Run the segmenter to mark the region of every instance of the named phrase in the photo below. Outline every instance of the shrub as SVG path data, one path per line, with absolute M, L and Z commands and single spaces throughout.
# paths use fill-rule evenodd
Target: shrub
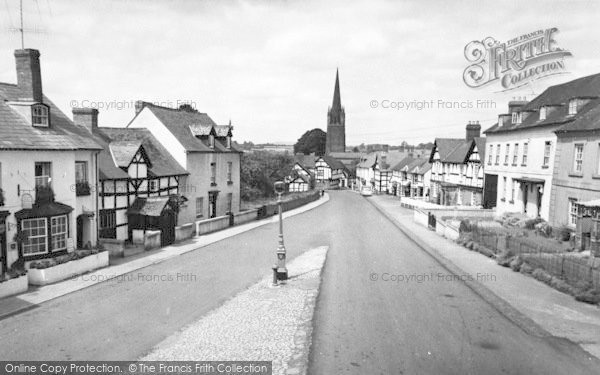
M 559 239 L 561 241 L 569 241 L 569 240 L 571 236 L 571 230 L 569 227 L 565 226 L 561 226 L 558 230 L 557 239 Z
M 460 221 L 459 229 L 459 233 L 468 232 L 472 232 L 474 227 L 472 223 L 468 219 L 464 219 Z
M 508 251 L 504 251 L 497 256 L 496 260 L 498 264 L 504 267 L 509 267 L 511 262 L 514 258 L 514 254 L 512 252 Z
M 551 275 L 544 270 L 540 268 L 536 268 L 532 273 L 532 276 L 538 280 L 548 284 L 550 284 L 550 283 L 552 279 L 552 275 Z
M 533 218 L 535 219 L 530 219 L 525 222 L 524 227 L 524 228 L 532 230 L 535 229 L 535 226 L 540 223 L 544 221 L 543 219 L 539 218 Z
M 513 258 L 509 265 L 512 270 L 516 272 L 519 272 L 521 267 L 523 263 L 521 257 L 517 256 Z
M 592 304 L 600 304 L 600 291 L 595 289 L 586 289 L 588 290 L 581 291 L 576 293 L 575 298 L 578 301 L 584 302 Z
M 530 274 L 533 272 L 533 268 L 528 264 L 524 262 L 523 262 L 520 267 L 520 269 L 519 271 L 524 274 Z

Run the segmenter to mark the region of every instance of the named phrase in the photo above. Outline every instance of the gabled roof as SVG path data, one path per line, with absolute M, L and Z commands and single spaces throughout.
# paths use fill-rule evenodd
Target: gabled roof
M 587 113 L 600 105 L 600 74 L 595 74 L 570 81 L 562 84 L 551 86 L 520 109 L 521 112 L 528 112 L 528 116 L 519 124 L 513 124 L 510 122 L 501 126 L 497 123 L 485 131 L 485 133 L 498 133 L 533 128 L 541 126 L 556 125 L 564 124 L 563 128 L 569 127 L 575 120 L 587 115 Z M 576 115 L 568 115 L 568 103 L 571 98 L 585 98 L 590 99 L 588 103 L 581 107 L 578 111 Z M 539 115 L 539 109 L 546 105 L 558 105 L 556 108 L 548 113 L 545 120 L 540 120 Z
M 139 215 L 148 216 L 159 217 L 162 213 L 166 206 L 169 202 L 171 198 L 168 196 L 160 196 L 158 197 L 140 197 L 136 198 L 132 205 L 127 209 L 127 214 L 135 214 Z
M 104 150 L 99 154 L 98 161 L 100 172 L 100 179 L 121 179 L 129 177 L 127 173 L 120 168 L 128 166 L 131 160 L 141 146 L 150 162 L 148 171 L 148 175 L 157 177 L 166 176 L 170 176 L 185 175 L 189 174 L 171 155 L 157 139 L 152 134 L 149 130 L 142 128 L 117 128 L 99 127 L 94 134 L 96 140 L 104 145 Z M 113 157 L 114 154 L 113 150 L 117 150 L 120 154 L 119 159 Z
M 15 84 L 0 83 L 0 150 L 100 150 L 100 146 L 95 142 L 86 128 L 74 124 L 57 106 L 44 96 L 43 101 L 49 108 L 50 128 L 33 127 L 28 119 L 24 118 L 21 114 L 6 102 L 18 102 L 19 98 L 25 96 Z
M 328 156 L 321 156 L 320 158 L 326 162 L 332 170 L 333 169 L 346 169 L 345 165 L 340 161 L 332 157 Z
M 477 145 L 478 152 L 480 156 L 480 160 L 483 160 L 485 156 L 485 144 L 486 140 L 485 137 L 477 137 L 472 140 L 469 140 L 457 138 L 436 138 L 434 144 L 429 161 L 432 162 L 436 151 L 438 152 L 441 162 L 452 163 L 463 163 L 467 161 L 475 145 Z
M 391 169 L 394 171 L 400 171 L 405 167 L 409 165 L 414 162 L 415 159 L 411 158 L 413 157 L 406 157 L 399 162 L 394 165 Z
M 410 173 L 416 173 L 420 175 L 424 174 L 431 169 L 432 166 L 426 158 L 416 158 L 408 165 L 408 169 Z
M 214 149 L 201 140 L 198 136 L 208 136 L 212 130 L 217 137 L 225 137 L 227 134 L 221 136 L 216 133 L 224 134 L 225 128 L 228 127 L 227 133 L 231 134 L 231 126 L 227 125 L 219 126 L 205 113 L 181 109 L 176 109 L 158 106 L 151 103 L 144 103 L 144 110 L 150 110 L 156 117 L 175 137 L 183 146 L 187 152 L 204 152 L 209 153 L 213 152 L 226 153 L 239 153 L 241 152 L 232 141 L 231 148 L 227 148 L 225 144 L 225 140 L 216 140 Z M 134 118 L 130 124 L 136 119 Z
M 306 169 L 314 169 L 315 167 L 315 161 L 317 160 L 318 156 L 312 155 L 299 154 L 295 154 L 294 156 L 294 160 L 301 166 Z
M 132 160 L 139 150 L 143 143 L 139 141 L 114 141 L 109 144 L 109 148 L 115 162 L 117 166 L 122 168 L 127 167 L 131 164 Z

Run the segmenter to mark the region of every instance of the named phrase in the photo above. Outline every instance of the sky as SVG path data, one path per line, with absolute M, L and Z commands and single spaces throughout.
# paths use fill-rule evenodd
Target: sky
M 521 97 L 531 99 L 549 86 L 600 72 L 600 43 L 596 26 L 600 10 L 599 1 L 459 1 L 329 0 L 268 1 L 82 0 L 23 0 L 25 32 L 25 47 L 40 49 L 44 92 L 69 116 L 73 106 L 91 106 L 100 108 L 100 126 L 123 127 L 133 118 L 135 100 L 144 100 L 172 107 L 188 101 L 200 111 L 208 113 L 219 125 L 232 121 L 236 141 L 294 143 L 305 131 L 318 127 L 326 130 L 327 110 L 332 101 L 336 68 L 339 68 L 342 103 L 346 112 L 346 144 L 375 143 L 391 144 L 428 142 L 437 137 L 463 137 L 468 121 L 480 121 L 483 129 L 495 124 L 498 114 L 506 112 L 508 100 Z M 565 74 L 540 79 L 521 88 L 504 92 L 498 83 L 479 88 L 468 87 L 463 80 L 463 71 L 470 64 L 464 56 L 465 46 L 472 41 L 492 36 L 502 43 L 532 31 L 555 27 L 560 31 L 554 36 L 558 46 L 571 52 L 573 57 L 565 59 Z M 0 81 L 15 83 L 16 78 L 13 51 L 20 48 L 20 34 L 12 30 L 19 27 L 19 1 L 0 0 Z

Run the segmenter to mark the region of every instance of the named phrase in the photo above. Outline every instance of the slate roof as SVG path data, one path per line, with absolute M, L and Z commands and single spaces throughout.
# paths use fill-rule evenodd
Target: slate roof
M 429 162 L 427 158 L 415 158 L 408 166 L 408 168 L 409 172 L 416 173 L 420 175 L 424 175 L 426 172 L 430 170 L 432 166 Z M 419 169 L 415 172 L 416 167 L 417 168 Z
M 409 165 L 414 162 L 415 159 L 411 157 L 406 157 L 399 162 L 394 165 L 391 169 L 394 171 L 401 171 L 405 166 Z
M 202 152 L 211 153 L 215 152 L 224 153 L 242 153 L 232 141 L 232 148 L 227 148 L 224 139 L 218 139 L 226 136 L 227 134 L 221 136 L 217 135 L 214 148 L 212 148 L 205 142 L 197 137 L 196 135 L 206 136 L 204 129 L 213 128 L 216 133 L 224 134 L 225 127 L 228 127 L 228 133 L 231 133 L 231 126 L 227 125 L 218 126 L 206 113 L 162 107 L 149 103 L 144 103 L 144 107 L 151 111 L 156 117 L 176 138 L 183 146 L 187 152 Z M 130 123 L 134 121 L 137 115 Z M 195 133 L 199 131 L 201 134 Z
M 143 146 L 145 153 L 151 164 L 148 170 L 148 175 L 157 177 L 166 176 L 185 175 L 189 174 L 171 155 L 157 139 L 152 134 L 149 130 L 142 128 L 119 128 L 99 127 L 94 134 L 96 140 L 104 146 L 98 157 L 98 161 L 101 180 L 108 179 L 123 179 L 129 177 L 127 173 L 118 166 L 127 167 L 129 163 L 139 148 L 139 146 Z M 119 161 L 112 156 L 116 154 L 110 152 L 115 149 L 119 150 L 121 155 Z
M 12 101 L 16 102 L 20 97 L 24 97 L 17 85 L 5 83 L 0 83 L 0 150 L 98 150 L 102 148 L 94 141 L 89 132 L 85 127 L 75 125 L 57 106 L 44 96 L 43 103 L 49 106 L 50 128 L 35 127 L 7 103 Z
M 587 114 L 600 105 L 600 73 L 569 81 L 562 84 L 551 86 L 524 106 L 520 111 L 531 111 L 527 117 L 519 124 L 513 124 L 510 122 L 502 126 L 495 124 L 483 133 L 498 133 L 517 130 L 534 128 L 542 126 L 566 124 L 562 128 L 570 127 L 573 122 L 582 117 L 587 116 L 595 116 L 592 114 Z M 568 101 L 573 98 L 591 98 L 590 102 L 581 107 L 576 115 L 568 115 Z M 548 113 L 545 120 L 539 120 L 539 109 L 544 105 L 560 105 Z M 577 126 L 587 127 L 581 123 Z

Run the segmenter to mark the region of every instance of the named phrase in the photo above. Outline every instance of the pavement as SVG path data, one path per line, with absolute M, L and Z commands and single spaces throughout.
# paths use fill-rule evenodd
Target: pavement
M 288 263 L 289 280 L 284 285 L 272 286 L 272 275 L 267 276 L 262 280 L 234 297 L 196 322 L 158 344 L 149 354 L 139 360 L 144 361 L 191 361 L 201 359 L 205 361 L 218 361 L 224 359 L 235 361 L 259 361 L 267 359 L 272 361 L 272 373 L 277 375 L 305 373 L 312 329 L 312 321 L 315 303 L 319 290 L 321 275 L 327 252 L 327 246 L 309 250 Z
M 264 225 L 278 222 L 278 215 L 268 218 L 233 227 L 213 233 L 196 237 L 176 244 L 151 251 L 144 252 L 128 258 L 118 259 L 117 263 L 100 269 L 53 284 L 39 287 L 30 287 L 30 291 L 25 293 L 0 300 L 0 320 L 31 309 L 40 304 L 79 290 L 113 279 L 118 279 L 124 275 L 206 246 L 222 240 L 251 230 Z M 283 213 L 283 219 L 288 218 L 302 213 L 324 204 L 329 200 L 330 196 L 326 195 L 318 200 L 292 210 Z
M 316 308 L 308 374 L 594 374 L 598 374 L 600 362 L 573 342 L 552 336 L 537 335 L 535 330 L 525 330 L 503 309 L 499 309 L 463 279 L 463 275 L 441 263 L 413 240 L 421 237 L 421 232 L 405 232 L 371 203 L 377 200 L 376 196 L 366 198 L 348 191 L 331 192 L 331 200 L 324 208 L 328 216 L 324 217 L 314 235 L 329 239 L 329 249 Z M 425 237 L 435 237 L 435 233 L 427 232 Z M 449 246 L 444 240 L 439 247 Z
M 459 273 L 473 275 L 476 279 L 480 275 L 478 282 L 486 287 L 492 294 L 489 300 L 501 309 L 506 309 L 506 304 L 517 310 L 506 314 L 514 317 L 514 321 L 525 329 L 540 335 L 548 335 L 564 338 L 576 343 L 593 355 L 600 358 L 600 306 L 592 305 L 577 301 L 571 296 L 560 292 L 529 276 L 513 271 L 509 268 L 499 266 L 496 261 L 477 252 L 472 251 L 438 235 L 413 221 L 413 210 L 400 207 L 400 200 L 392 196 L 380 195 L 373 197 L 372 202 L 389 216 L 406 232 L 418 238 L 439 255 L 443 261 L 449 261 L 459 269 Z M 497 302 L 500 297 L 501 303 Z

